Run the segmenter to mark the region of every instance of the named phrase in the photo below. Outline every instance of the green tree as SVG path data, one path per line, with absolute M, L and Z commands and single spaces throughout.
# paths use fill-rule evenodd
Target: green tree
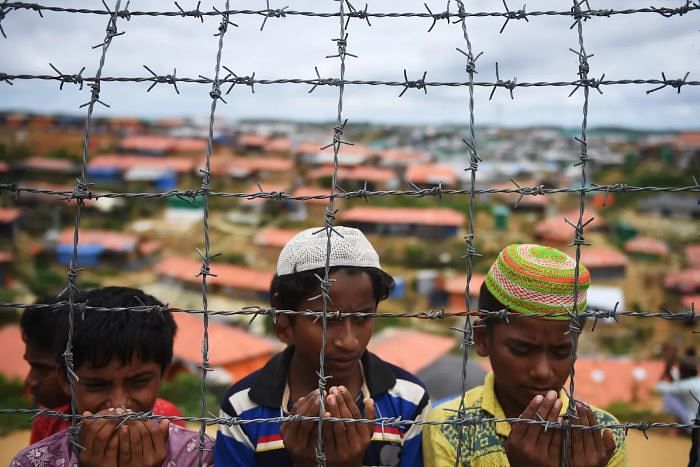
M 201 381 L 199 377 L 188 373 L 180 373 L 172 380 L 163 385 L 160 392 L 160 396 L 175 404 L 182 412 L 184 416 L 190 416 L 194 417 L 201 416 L 201 403 L 200 399 Z M 205 394 L 205 401 L 207 411 L 214 413 L 218 412 L 219 403 L 220 397 L 211 387 L 207 387 Z M 221 397 L 224 397 L 222 392 Z
M 31 408 L 31 403 L 24 394 L 24 383 L 18 379 L 9 379 L 0 373 L 0 407 L 10 409 Z M 31 415 L 23 414 L 0 415 L 0 436 L 5 435 L 13 431 L 31 428 Z

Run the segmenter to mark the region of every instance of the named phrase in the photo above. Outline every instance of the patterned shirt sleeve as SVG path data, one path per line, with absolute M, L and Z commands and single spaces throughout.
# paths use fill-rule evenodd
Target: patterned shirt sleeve
M 427 467 L 453 466 L 456 458 L 456 453 L 440 429 L 440 425 L 429 424 L 424 426 L 422 444 L 423 442 L 423 452 L 424 466 Z M 441 409 L 434 409 L 428 417 L 428 421 L 444 421 L 448 413 Z

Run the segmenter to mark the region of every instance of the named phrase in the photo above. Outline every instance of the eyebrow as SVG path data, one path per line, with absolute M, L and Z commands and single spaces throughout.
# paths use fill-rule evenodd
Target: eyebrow
M 145 371 L 136 374 L 125 379 L 128 380 L 132 380 L 139 379 L 147 377 L 152 377 L 156 374 L 152 371 Z
M 512 337 L 506 338 L 506 344 L 513 344 L 525 346 L 530 347 L 541 347 L 541 345 L 534 343 L 530 341 L 518 338 Z M 572 346 L 571 342 L 563 342 L 557 344 L 551 345 L 552 348 L 559 349 L 569 348 Z

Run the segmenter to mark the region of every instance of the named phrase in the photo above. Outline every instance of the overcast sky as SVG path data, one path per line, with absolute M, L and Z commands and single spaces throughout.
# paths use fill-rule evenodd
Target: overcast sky
M 668 19 L 658 14 L 617 15 L 609 18 L 594 18 L 584 23 L 584 45 L 590 54 L 590 77 L 612 79 L 659 79 L 663 70 L 668 78 L 679 78 L 689 71 L 691 80 L 700 80 L 700 10 Z M 347 59 L 346 79 L 403 81 L 403 69 L 408 69 L 409 79 L 417 79 L 427 70 L 427 81 L 466 81 L 464 56 L 454 49 L 466 47 L 460 25 L 440 21 L 429 34 L 430 18 L 373 18 L 371 27 L 359 19 L 350 23 L 347 51 L 359 57 Z M 292 16 L 269 20 L 261 33 L 261 16 L 234 16 L 238 28 L 231 27 L 225 37 L 222 63 L 241 76 L 255 73 L 256 79 L 313 78 L 316 65 L 324 78 L 339 76 L 339 60 L 323 58 L 337 52 L 332 38 L 338 37 L 339 19 Z M 511 21 L 501 35 L 502 18 L 471 18 L 466 21 L 475 53 L 485 52 L 478 62 L 478 80 L 495 81 L 495 65 L 498 61 L 502 80 L 517 77 L 518 81 L 575 81 L 579 59 L 567 49 L 578 48 L 577 28 L 571 29 L 571 17 L 537 17 L 524 21 Z M 148 76 L 144 63 L 160 74 L 171 73 L 174 66 L 179 77 L 213 76 L 218 39 L 214 37 L 219 20 L 211 16 L 203 21 L 178 17 L 132 17 L 130 21 L 118 20 L 118 30 L 127 33 L 112 40 L 102 76 Z M 44 12 L 43 20 L 35 11 L 10 11 L 1 24 L 9 38 L 0 38 L 0 74 L 52 74 L 49 61 L 65 73 L 76 73 L 85 65 L 84 76 L 94 76 L 101 50 L 90 48 L 103 40 L 106 16 Z M 700 128 L 700 86 L 685 86 L 678 95 L 671 87 L 649 95 L 645 93 L 652 85 L 606 86 L 602 95 L 592 91 L 589 113 L 590 125 L 618 125 L 643 128 Z M 400 87 L 352 85 L 345 89 L 343 115 L 352 122 L 369 121 L 395 123 L 467 123 L 467 88 L 430 88 L 426 96 L 421 90 L 410 89 L 399 99 Z M 476 88 L 476 123 L 521 126 L 544 124 L 580 126 L 583 93 L 567 98 L 571 88 L 516 88 L 514 101 L 500 88 L 489 102 L 490 88 Z M 308 85 L 257 85 L 254 96 L 246 86 L 236 86 L 216 114 L 231 119 L 250 117 L 269 117 L 319 121 L 334 119 L 337 111 L 338 88 L 322 87 L 307 95 Z M 208 115 L 210 104 L 208 84 L 179 84 L 181 95 L 176 95 L 172 86 L 161 84 L 146 94 L 149 83 L 104 83 L 100 98 L 111 105 L 110 109 L 97 108 L 99 116 L 200 117 Z M 67 84 L 59 91 L 57 82 L 16 80 L 13 87 L 0 82 L 0 110 L 21 110 L 85 114 L 78 106 L 89 99 L 89 89 Z M 270 0 L 272 8 L 326 12 L 337 11 L 338 3 L 331 0 Z M 367 0 L 369 11 L 425 12 L 424 0 Z M 131 0 L 130 10 L 176 10 L 172 2 Z M 642 6 L 638 0 L 589 0 L 592 8 L 632 8 Z M 466 0 L 469 11 L 503 11 L 502 0 Z M 527 11 L 570 8 L 568 1 L 527 1 Z M 41 4 L 103 8 L 100 1 L 39 0 Z M 231 1 L 231 8 L 265 9 L 265 0 Z M 433 12 L 444 11 L 446 1 L 425 0 Z M 224 8 L 225 1 L 203 1 L 201 9 Z M 677 7 L 684 1 L 652 0 L 656 6 Z M 194 8 L 197 0 L 178 1 L 186 9 Z M 365 1 L 354 0 L 356 8 L 364 7 Z M 523 5 L 511 0 L 511 10 Z

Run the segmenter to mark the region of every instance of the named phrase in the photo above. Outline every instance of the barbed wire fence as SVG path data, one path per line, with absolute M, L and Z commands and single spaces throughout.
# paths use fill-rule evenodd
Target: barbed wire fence
M 497 422 L 534 424 L 563 431 L 565 444 L 569 449 L 572 430 L 593 430 L 605 428 L 646 431 L 661 428 L 698 429 L 698 425 L 659 422 L 577 425 L 575 389 L 576 349 L 584 318 L 592 318 L 595 325 L 599 319 L 652 318 L 696 323 L 695 303 L 688 311 L 675 313 L 665 310 L 631 311 L 590 307 L 581 313 L 576 305 L 578 281 L 574 281 L 574 307 L 557 315 L 568 318 L 573 349 L 570 363 L 569 404 L 562 422 L 515 418 L 487 418 L 469 415 L 463 399 L 455 416 L 440 421 L 416 421 L 390 417 L 371 419 L 341 419 L 325 417 L 322 397 L 319 417 L 293 415 L 266 419 L 221 418 L 208 413 L 205 401 L 209 356 L 208 325 L 210 316 L 248 316 L 252 322 L 257 316 L 299 315 L 322 320 L 323 342 L 319 356 L 318 390 L 324 391 L 330 380 L 324 368 L 327 319 L 359 317 L 441 320 L 464 316 L 464 327 L 456 330 L 462 335 L 462 390 L 466 389 L 466 372 L 470 347 L 475 344 L 472 317 L 489 317 L 508 322 L 525 316 L 503 310 L 497 312 L 477 310 L 467 293 L 473 276 L 473 260 L 480 255 L 475 246 L 475 207 L 478 194 L 508 193 L 518 195 L 516 207 L 525 196 L 545 196 L 558 193 L 570 193 L 579 195 L 578 218 L 565 220 L 573 229 L 577 277 L 586 229 L 592 220 L 585 218 L 586 194 L 635 193 L 700 193 L 700 183 L 691 173 L 686 186 L 633 186 L 622 183 L 601 185 L 588 182 L 588 117 L 591 89 L 602 93 L 607 86 L 645 85 L 647 95 L 670 87 L 678 93 L 686 86 L 699 86 L 700 81 L 689 80 L 689 72 L 678 78 L 653 78 L 606 80 L 603 73 L 599 79 L 590 77 L 591 69 L 584 39 L 584 23 L 589 19 L 644 14 L 659 15 L 667 19 L 690 14 L 698 15 L 700 3 L 688 0 L 674 8 L 653 6 L 629 9 L 592 9 L 588 0 L 573 0 L 569 10 L 532 11 L 512 10 L 503 0 L 504 11 L 469 12 L 462 0 L 455 0 L 456 12 L 448 0 L 445 11 L 433 12 L 426 3 L 424 12 L 370 12 L 367 5 L 359 10 L 347 0 L 333 0 L 339 5 L 336 12 L 299 11 L 282 8 L 249 9 L 231 9 L 227 0 L 223 9 L 201 10 L 199 1 L 194 9 L 186 10 L 176 1 L 171 11 L 137 11 L 117 0 L 112 8 L 103 0 L 104 9 L 69 8 L 6 0 L 0 4 L 0 35 L 7 37 L 3 24 L 11 21 L 13 11 L 34 11 L 42 17 L 44 12 L 90 15 L 108 17 L 103 41 L 92 48 L 102 48 L 96 75 L 83 77 L 84 67 L 76 74 L 65 74 L 49 62 L 52 74 L 11 74 L 0 71 L 0 84 L 12 86 L 15 80 L 55 81 L 61 90 L 67 84 L 90 87 L 90 100 L 80 107 L 87 108 L 84 131 L 81 172 L 72 191 L 44 189 L 13 183 L 0 183 L 0 192 L 18 197 L 25 193 L 40 194 L 75 203 L 73 250 L 61 302 L 52 305 L 13 303 L 0 303 L 0 309 L 45 308 L 47 312 L 67 308 L 70 321 L 64 357 L 71 389 L 72 407 L 70 414 L 43 409 L 1 408 L 0 414 L 46 415 L 72 421 L 74 449 L 82 449 L 76 438 L 81 420 L 95 418 L 120 419 L 120 424 L 129 420 L 168 419 L 200 424 L 199 461 L 201 466 L 207 426 L 310 420 L 318 422 L 317 465 L 326 466 L 322 432 L 324 423 L 337 421 L 407 428 L 413 425 L 452 425 L 459 429 L 458 462 L 465 443 L 464 428 Z M 75 375 L 72 351 L 73 320 L 85 309 L 122 311 L 126 308 L 98 308 L 75 302 L 78 290 L 80 226 L 85 202 L 102 198 L 161 199 L 176 197 L 192 202 L 203 197 L 203 251 L 197 250 L 201 258 L 202 309 L 189 309 L 152 306 L 130 307 L 144 313 L 166 311 L 202 315 L 201 417 L 168 417 L 145 413 L 80 416 L 75 411 Z M 329 276 L 331 237 L 336 234 L 336 199 L 391 197 L 432 197 L 440 199 L 444 196 L 467 198 L 467 233 L 465 237 L 465 311 L 426 310 L 401 313 L 342 313 L 329 310 L 331 280 Z M 233 310 L 209 310 L 207 278 L 216 274 L 211 268 L 212 248 L 209 233 L 209 198 L 288 200 L 328 200 L 322 229 L 328 237 L 325 273 L 319 284 L 324 305 L 322 311 L 296 311 L 254 306 Z M 331 142 L 321 149 L 333 148 L 333 168 L 330 191 L 301 197 L 279 191 L 237 192 L 224 192 L 211 190 L 214 129 L 217 105 L 237 85 L 249 87 L 286 84 L 309 85 L 309 94 L 321 85 L 338 89 L 337 114 Z M 382 86 L 402 88 L 400 97 L 411 88 L 426 93 L 429 88 L 448 87 L 467 89 L 466 164 L 470 176 L 468 189 L 449 189 L 438 186 L 400 190 L 368 190 L 366 182 L 361 190 L 344 191 L 336 180 L 344 146 L 353 144 L 343 138 L 348 121 L 343 112 L 345 86 Z M 146 83 L 149 91 L 159 84 L 172 85 L 178 95 L 178 82 L 211 85 L 211 102 L 205 164 L 200 188 L 157 192 L 92 192 L 87 170 L 89 159 L 93 112 L 96 105 L 109 106 L 99 98 L 103 82 Z M 514 179 L 512 188 L 477 188 L 477 175 L 481 159 L 477 151 L 476 132 L 475 88 L 491 88 L 491 98 L 497 89 L 502 88 L 512 96 L 518 88 L 572 87 L 569 97 L 582 90 L 583 103 L 578 155 L 574 164 L 580 168 L 580 185 L 568 187 L 521 186 Z M 351 22 L 379 19 L 425 18 L 429 33 L 440 20 L 460 26 L 465 44 L 456 50 L 465 62 L 466 81 L 426 81 L 427 71 L 420 79 L 410 80 L 405 70 L 403 81 L 345 79 L 346 58 L 356 56 L 349 52 L 348 29 Z M 227 28 L 237 26 L 231 19 L 249 15 L 262 17 L 261 31 L 269 20 L 297 16 L 339 19 L 338 37 L 332 39 L 338 50 L 325 58 L 339 60 L 338 77 L 322 78 L 316 69 L 316 77 L 268 79 L 236 73 L 221 63 Z M 496 81 L 476 81 L 477 62 L 482 53 L 474 53 L 467 20 L 490 17 L 503 18 L 501 33 L 511 21 L 526 21 L 537 16 L 559 16 L 571 18 L 579 48 L 570 50 L 578 57 L 577 80 L 524 82 L 501 79 L 496 65 Z M 204 20 L 208 16 L 219 20 L 213 77 L 178 77 L 175 67 L 172 74 L 160 75 L 144 64 L 149 75 L 130 77 L 101 75 L 111 42 L 126 32 L 118 30 L 118 23 L 142 16 Z M 564 448 L 560 465 L 569 465 L 569 458 Z

